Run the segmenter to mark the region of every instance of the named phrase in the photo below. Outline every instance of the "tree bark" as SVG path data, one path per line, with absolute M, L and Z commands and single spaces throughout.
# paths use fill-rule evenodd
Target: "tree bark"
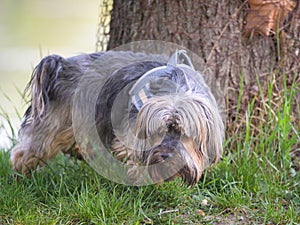
M 287 75 L 287 82 L 291 83 L 295 75 L 299 80 L 300 52 L 300 24 L 299 1 L 292 2 L 295 6 L 291 12 L 287 14 L 278 30 L 267 36 L 254 31 L 245 29 L 247 15 L 252 12 L 247 1 L 237 0 L 220 0 L 216 1 L 206 0 L 199 1 L 191 0 L 132 0 L 126 1 L 114 0 L 111 17 L 108 49 L 134 41 L 145 40 L 158 40 L 171 42 L 181 45 L 197 54 L 204 60 L 207 71 L 220 81 L 220 85 L 228 87 L 226 97 L 229 123 L 237 118 L 236 110 L 240 85 L 243 84 L 243 91 L 241 112 L 246 112 L 247 104 L 259 92 L 258 79 L 263 87 L 272 80 L 276 82 L 279 94 L 283 83 L 283 74 Z M 300 94 L 295 96 L 295 104 L 299 104 Z M 256 0 L 264 5 L 266 1 L 272 2 L 272 0 Z

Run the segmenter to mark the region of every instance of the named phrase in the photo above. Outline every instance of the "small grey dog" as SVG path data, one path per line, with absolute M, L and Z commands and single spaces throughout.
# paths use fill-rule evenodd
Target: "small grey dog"
M 75 116 L 79 109 L 82 118 L 89 114 L 94 107 L 95 111 L 91 116 L 94 120 L 98 136 L 105 149 L 109 151 L 117 160 L 132 167 L 127 171 L 129 177 L 134 180 L 138 176 L 137 167 L 142 166 L 148 168 L 150 178 L 156 183 L 171 180 L 180 176 L 186 184 L 193 185 L 198 182 L 204 170 L 210 165 L 219 161 L 222 154 L 222 144 L 224 133 L 224 126 L 214 97 L 199 72 L 195 71 L 190 59 L 184 50 L 177 50 L 169 60 L 165 56 L 149 55 L 142 53 L 115 51 L 110 51 L 103 53 L 85 54 L 65 59 L 57 55 L 51 55 L 44 58 L 35 69 L 31 80 L 27 88 L 31 95 L 30 105 L 26 111 L 24 120 L 19 131 L 19 142 L 12 151 L 11 160 L 14 170 L 26 174 L 55 156 L 60 151 L 67 153 L 77 150 L 77 157 L 87 160 L 94 157 L 95 150 L 87 145 L 83 145 L 76 140 L 76 132 L 84 126 L 84 119 L 81 125 L 74 129 L 74 123 L 79 122 Z M 91 108 L 78 104 L 78 99 L 82 99 L 86 95 L 95 96 L 96 102 Z M 86 79 L 85 85 L 81 87 L 82 79 Z M 86 140 L 90 137 L 87 133 Z

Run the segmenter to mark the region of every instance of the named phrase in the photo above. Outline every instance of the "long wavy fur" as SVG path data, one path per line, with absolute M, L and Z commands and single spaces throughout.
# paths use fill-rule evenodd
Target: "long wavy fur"
M 125 95 L 118 99 L 123 90 L 129 91 L 144 73 L 152 69 L 166 64 L 167 60 L 165 56 L 154 56 L 130 52 L 113 52 L 87 54 L 69 58 L 65 58 L 55 55 L 45 57 L 34 70 L 32 78 L 27 87 L 27 91 L 30 92 L 31 100 L 19 133 L 19 142 L 13 150 L 11 156 L 11 161 L 14 169 L 26 174 L 39 165 L 54 157 L 58 151 L 66 152 L 76 142 L 73 127 L 72 108 L 82 108 L 82 118 L 90 113 L 90 109 L 82 107 L 82 102 L 75 102 L 74 96 L 83 76 L 87 79 L 88 88 L 84 89 L 78 99 L 84 101 L 96 96 L 96 112 L 92 122 L 96 122 L 98 133 L 106 148 L 111 150 L 121 161 L 129 158 L 128 164 L 150 164 L 164 160 L 171 155 L 170 150 L 178 149 L 178 155 L 174 155 L 175 160 L 169 165 L 184 163 L 184 167 L 175 175 L 182 177 L 186 183 L 192 185 L 198 181 L 204 169 L 210 164 L 218 161 L 221 157 L 224 128 L 215 100 L 200 74 L 183 69 L 173 68 L 163 73 L 163 77 L 150 82 L 149 90 L 151 94 L 145 101 L 139 111 L 135 109 L 130 94 Z M 154 173 L 161 173 L 160 169 L 156 168 Z M 144 151 L 134 151 L 135 147 Z M 161 85 L 167 80 L 167 86 Z M 114 105 L 119 106 L 116 111 Z M 125 114 L 130 116 L 124 119 Z M 121 129 L 115 129 L 117 125 Z
M 183 137 L 191 137 L 196 147 L 202 154 L 205 165 L 209 165 L 219 160 L 222 154 L 222 143 L 223 135 L 222 137 L 223 124 L 221 118 L 217 116 L 218 114 L 218 109 L 212 105 L 208 99 L 198 95 L 185 95 L 183 96 L 178 95 L 174 96 L 167 96 L 155 98 L 149 98 L 139 113 L 136 123 L 136 134 L 142 138 L 138 139 L 143 142 L 147 137 L 151 137 L 156 134 L 159 129 L 163 133 L 168 131 L 167 124 L 178 124 L 180 131 L 180 135 Z M 148 146 L 145 142 L 144 144 L 138 144 L 138 146 Z

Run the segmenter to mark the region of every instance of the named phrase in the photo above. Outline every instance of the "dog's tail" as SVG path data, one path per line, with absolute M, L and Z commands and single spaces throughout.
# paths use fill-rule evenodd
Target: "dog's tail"
M 31 94 L 31 105 L 27 110 L 25 114 L 27 118 L 30 117 L 36 119 L 41 119 L 45 113 L 47 109 L 50 99 L 54 98 L 57 87 L 57 83 L 59 78 L 59 74 L 62 72 L 64 64 L 67 63 L 65 59 L 57 55 L 51 55 L 42 59 L 42 60 L 36 67 L 33 72 L 31 80 L 24 91 Z

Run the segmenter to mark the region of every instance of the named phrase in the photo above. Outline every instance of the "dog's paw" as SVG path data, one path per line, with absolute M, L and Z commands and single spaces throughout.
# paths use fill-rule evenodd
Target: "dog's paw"
M 35 153 L 26 149 L 18 148 L 16 147 L 12 152 L 10 158 L 13 170 L 15 170 L 15 171 L 26 175 L 28 174 L 34 169 L 42 162 L 39 157 L 36 156 Z

